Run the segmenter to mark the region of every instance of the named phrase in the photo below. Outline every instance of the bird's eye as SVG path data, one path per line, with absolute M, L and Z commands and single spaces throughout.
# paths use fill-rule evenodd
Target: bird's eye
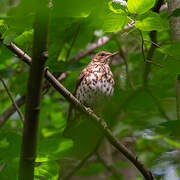
M 105 56 L 105 53 L 100 53 L 99 56 Z

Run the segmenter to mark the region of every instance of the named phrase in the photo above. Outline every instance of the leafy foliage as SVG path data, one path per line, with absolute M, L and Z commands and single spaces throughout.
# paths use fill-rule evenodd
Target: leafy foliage
M 111 128 L 116 136 L 121 139 L 136 154 L 142 162 L 152 170 L 158 180 L 168 178 L 172 180 L 180 178 L 179 153 L 180 144 L 179 139 L 179 121 L 176 114 L 176 90 L 174 85 L 180 70 L 180 43 L 171 41 L 169 22 L 171 16 L 179 17 L 179 9 L 176 9 L 169 17 L 166 9 L 158 14 L 150 10 L 155 4 L 156 0 L 130 0 L 126 1 L 118 0 L 109 1 L 103 0 L 78 1 L 70 0 L 62 1 L 54 0 L 49 5 L 51 9 L 49 29 L 49 57 L 46 64 L 51 72 L 58 77 L 62 72 L 66 72 L 67 76 L 62 83 L 69 90 L 73 92 L 79 73 L 89 62 L 93 54 L 102 49 L 112 52 L 121 50 L 121 56 L 113 58 L 112 69 L 116 83 L 114 96 L 110 102 L 105 102 L 103 117 Z M 71 169 L 88 154 L 92 152 L 103 135 L 89 120 L 80 121 L 71 129 L 68 138 L 63 137 L 63 132 L 66 126 L 68 103 L 61 95 L 52 88 L 47 88 L 43 93 L 41 107 L 38 142 L 38 146 L 35 170 L 35 179 L 48 179 L 53 180 L 58 179 L 59 170 Z M 29 68 L 9 50 L 4 46 L 13 42 L 30 56 L 32 55 L 33 29 L 36 1 L 16 0 L 9 1 L 1 0 L 0 5 L 0 29 L 3 41 L 0 45 L 0 75 L 6 82 L 14 98 L 17 99 L 26 93 Z M 0 179 L 17 179 L 21 144 L 21 134 L 23 126 L 17 112 L 12 115 L 1 128 L 0 135 Z M 121 179 L 130 178 L 142 179 L 135 169 L 129 169 L 132 165 L 122 158 L 114 149 L 110 146 L 111 155 L 107 155 L 107 147 L 103 141 L 99 149 L 99 153 L 107 161 L 111 159 L 111 169 L 115 169 Z M 97 159 L 93 154 L 86 162 L 84 166 L 74 174 L 81 179 L 92 177 L 96 179 L 104 175 L 108 180 L 116 178 L 103 162 Z M 105 35 L 111 38 L 108 42 L 81 59 L 76 61 L 69 61 L 77 52 L 82 51 L 89 45 Z M 142 41 L 138 29 L 142 31 L 144 54 L 146 58 L 152 43 L 150 32 L 156 30 L 157 34 L 157 42 L 154 46 L 155 51 L 151 60 L 154 64 L 144 62 L 141 45 Z M 1 83 L 0 85 L 0 111 L 1 115 L 10 106 L 11 102 Z M 147 78 L 148 88 L 144 86 L 145 71 L 147 64 L 151 67 Z M 127 177 L 127 171 L 133 171 L 134 177 Z M 25 106 L 21 106 L 20 110 L 24 113 Z M 161 69 L 156 63 L 163 65 Z M 124 61 L 128 63 L 128 73 L 127 67 Z M 45 79 L 43 84 L 47 85 Z M 127 26 L 129 22 L 132 26 Z

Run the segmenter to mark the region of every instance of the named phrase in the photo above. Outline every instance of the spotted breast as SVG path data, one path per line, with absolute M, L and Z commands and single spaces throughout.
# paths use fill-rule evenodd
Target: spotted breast
M 82 72 L 80 76 L 84 76 L 83 77 L 82 81 L 81 79 L 78 86 L 76 90 L 75 96 L 78 98 L 81 103 L 94 109 L 102 98 L 107 96 L 111 96 L 113 95 L 114 87 L 113 89 L 114 83 L 113 75 L 110 69 L 109 64 L 102 62 L 96 62 L 92 61 Z

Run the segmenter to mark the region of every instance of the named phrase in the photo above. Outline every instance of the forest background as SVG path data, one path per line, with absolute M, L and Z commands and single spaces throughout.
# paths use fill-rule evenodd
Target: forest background
M 110 180 L 118 179 L 127 180 L 155 179 L 162 180 L 180 180 L 180 175 L 180 90 L 180 4 L 178 0 L 130 0 L 126 1 L 120 0 L 91 0 L 87 1 L 79 0 L 68 0 L 64 1 L 56 0 L 49 1 L 45 0 L 0 0 L 0 121 L 0 179 L 5 180 L 19 179 L 56 180 L 60 179 L 67 180 L 95 179 L 99 180 L 103 179 Z M 105 104 L 103 116 L 101 120 L 76 101 L 66 90 L 73 92 L 79 73 L 90 61 L 94 54 L 102 49 L 112 52 L 119 51 L 119 55 L 113 58 L 111 67 L 115 80 L 115 92 L 111 101 Z M 77 108 L 88 115 L 91 119 L 77 124 L 72 130 L 68 138 L 62 135 L 65 128 L 69 103 L 75 104 Z M 109 128 L 97 121 L 101 122 L 105 120 Z M 150 177 L 152 172 L 154 177 Z M 129 150 L 133 152 L 128 154 Z

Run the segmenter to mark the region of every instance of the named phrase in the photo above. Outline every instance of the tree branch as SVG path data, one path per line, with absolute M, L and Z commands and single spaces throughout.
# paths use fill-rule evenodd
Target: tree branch
M 155 179 L 150 171 L 144 167 L 144 166 L 131 151 L 124 146 L 116 137 L 114 137 L 111 131 L 108 127 L 105 121 L 96 116 L 97 115 L 93 113 L 93 111 L 83 105 L 55 78 L 46 68 L 45 75 L 46 79 L 51 83 L 53 87 L 61 93 L 67 100 L 92 119 L 96 126 L 102 131 L 105 136 L 113 146 L 123 154 L 127 159 L 133 163 L 135 167 L 139 170 L 146 180 L 153 180 Z M 88 47 L 84 53 L 77 55 L 70 59 L 72 60 L 70 61 L 79 59 L 85 56 L 90 52 L 108 42 L 110 38 L 106 37 L 100 38 L 97 43 L 93 43 L 92 46 Z M 20 57 L 25 62 L 29 65 L 31 65 L 31 58 L 15 45 L 11 42 L 10 46 L 7 46 L 8 48 Z M 25 142 L 29 144 L 29 139 Z M 32 159 L 35 156 L 31 156 Z M 29 148 L 32 149 L 32 147 Z
M 8 120 L 11 115 L 15 113 L 16 109 L 13 104 L 9 106 L 0 116 L 0 129 L 4 124 L 7 120 Z M 17 107 L 20 107 L 25 104 L 25 95 L 22 96 L 14 102 L 19 106 Z M 50 85 L 45 83 L 43 87 L 43 95 L 46 94 L 50 86 Z M 66 73 L 62 73 L 58 78 L 58 81 L 62 81 L 66 78 L 67 74 Z
M 55 78 L 47 69 L 45 75 L 46 77 L 56 90 L 57 90 L 72 104 L 78 108 L 76 109 L 78 109 L 92 119 L 95 125 L 102 131 L 105 136 L 113 146 L 117 148 L 128 160 L 132 162 L 135 166 L 142 174 L 147 180 L 153 180 L 154 178 L 149 170 L 144 167 L 144 166 L 131 151 L 124 146 L 116 137 L 114 137 L 111 131 L 108 127 L 105 121 L 101 119 L 93 113 L 93 111 L 81 104 L 59 81 L 58 82 Z
M 129 160 L 133 163 L 142 174 L 145 178 L 147 180 L 154 180 L 154 177 L 153 177 L 151 172 L 147 169 L 144 166 L 131 151 L 128 150 L 124 145 L 120 143 L 118 139 L 112 135 L 112 133 L 105 122 L 98 117 L 91 111 L 89 111 L 89 108 L 84 107 L 86 106 L 81 105 L 79 101 L 65 88 L 63 86 L 48 70 L 49 69 L 46 69 L 45 74 L 46 79 L 51 83 L 53 87 L 57 90 L 71 103 L 76 106 L 79 110 L 83 112 L 94 120 L 93 122 L 104 132 L 104 134 L 111 144 L 115 147 Z M 13 52 L 16 52 L 17 55 L 21 57 L 23 57 L 21 55 L 23 54 L 22 50 L 20 50 L 17 46 L 12 43 L 11 44 L 8 48 L 11 49 L 13 48 Z M 21 59 L 25 62 L 30 65 L 31 65 L 31 59 L 29 56 L 25 56 Z
M 120 44 L 117 38 L 115 36 L 115 41 L 116 41 L 119 48 L 119 54 L 122 59 L 123 59 L 125 65 L 126 75 L 128 81 L 130 86 L 134 91 L 135 89 L 135 88 L 132 80 L 129 72 L 129 67 L 128 66 L 127 59 L 121 46 L 120 45 Z
M 145 62 L 150 63 L 157 66 L 162 67 L 162 65 L 160 64 L 158 64 L 149 59 L 146 59 L 144 49 L 144 43 L 145 39 L 144 41 L 143 36 L 141 30 L 138 29 L 139 33 L 140 33 L 141 41 L 142 42 L 141 45 L 141 49 L 144 61 Z M 152 44 L 156 46 L 157 46 L 155 42 L 152 41 Z M 149 56 L 148 55 L 148 57 L 149 57 Z
M 88 46 L 87 47 L 85 50 L 79 52 L 74 56 L 69 59 L 69 61 L 76 61 L 80 59 L 81 59 L 87 55 L 91 52 L 107 43 L 108 42 L 110 41 L 110 37 L 106 36 L 102 36 L 104 37 L 98 39 L 97 41 L 93 43 Z
M 147 54 L 147 55 L 146 59 L 150 60 L 152 63 L 152 58 L 154 54 L 156 47 L 155 43 L 156 45 L 157 43 L 157 32 L 155 31 L 151 31 L 149 34 L 152 42 L 154 42 L 151 45 L 151 46 Z M 147 86 L 148 84 L 148 77 L 151 70 L 151 63 L 147 62 L 146 61 L 145 70 L 143 76 L 143 82 L 144 86 Z M 152 10 L 157 13 L 159 13 L 159 11 L 161 7 L 164 2 L 164 0 L 157 0 L 155 5 Z
M 0 81 L 1 81 L 3 85 L 6 90 L 7 94 L 8 94 L 10 99 L 11 99 L 12 103 L 18 114 L 22 122 L 24 123 L 24 117 L 16 102 L 13 98 L 12 95 L 5 82 L 1 77 L 0 75 Z M 6 121 L 2 120 L 0 122 L 0 126 L 2 126 L 2 124 Z M 0 118 L 1 120 L 1 116 Z
M 7 110 L 3 112 L 0 116 L 0 128 L 1 128 L 10 116 L 15 113 L 16 109 L 14 105 L 13 104 L 9 106 Z M 21 106 L 25 103 L 25 96 L 21 96 L 20 98 L 15 101 L 15 102 L 19 108 Z
M 47 1 L 39 0 L 36 4 L 36 13 L 34 25 L 34 34 L 33 45 L 32 58 L 32 62 L 29 74 L 27 93 L 26 100 L 25 121 L 24 125 L 21 152 L 19 172 L 19 180 L 34 180 L 34 166 L 36 155 L 36 149 L 38 133 L 38 126 L 40 107 L 40 103 L 42 87 L 42 80 L 44 71 L 44 67 L 47 57 L 47 46 L 48 28 L 49 10 Z M 25 54 L 22 58 L 25 59 Z
M 180 74 L 179 74 L 177 79 L 176 82 L 176 101 L 177 115 L 177 119 L 180 120 Z

